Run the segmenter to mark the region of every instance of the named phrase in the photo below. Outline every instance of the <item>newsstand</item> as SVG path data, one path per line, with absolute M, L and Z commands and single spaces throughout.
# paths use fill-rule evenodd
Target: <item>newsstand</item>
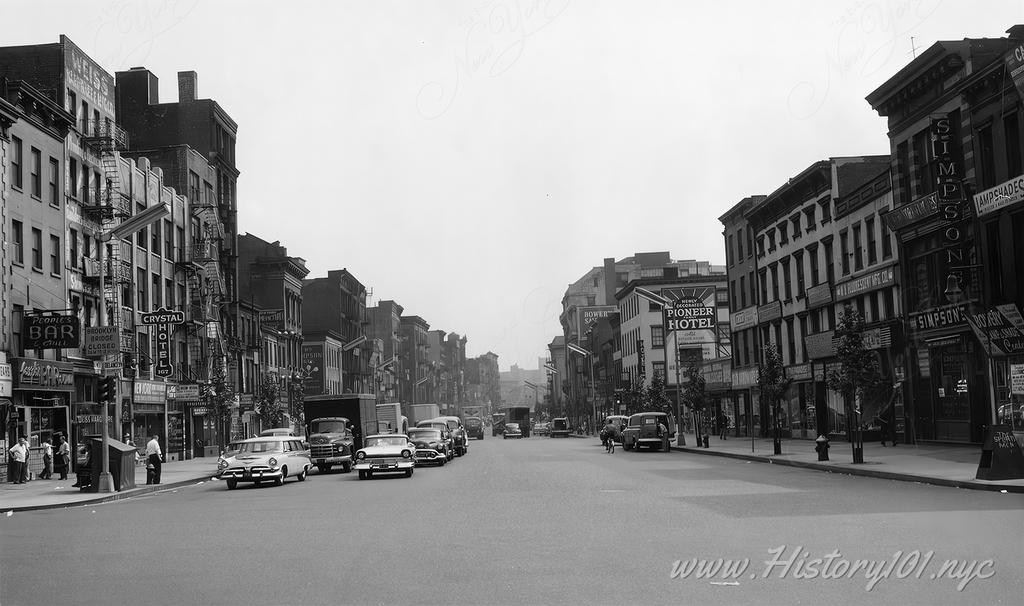
M 108 438 L 109 468 L 113 490 L 118 491 L 136 488 L 135 477 L 136 473 L 135 464 L 137 448 L 112 438 Z M 89 492 L 98 492 L 102 452 L 102 439 L 90 435 L 89 440 L 90 458 L 90 474 L 91 484 L 83 490 Z

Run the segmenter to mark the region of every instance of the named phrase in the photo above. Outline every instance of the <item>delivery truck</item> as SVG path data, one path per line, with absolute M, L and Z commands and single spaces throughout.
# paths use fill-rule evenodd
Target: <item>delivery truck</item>
M 410 426 L 415 427 L 419 422 L 438 417 L 440 413 L 439 405 L 435 403 L 426 403 L 422 404 L 415 404 L 407 405 Z
M 531 407 L 516 407 L 512 406 L 505 409 L 505 423 L 518 423 L 522 432 L 524 437 L 529 438 L 532 430 L 531 423 Z
M 312 431 L 322 426 L 328 426 L 337 430 L 339 419 L 348 430 L 354 443 L 350 454 L 363 447 L 363 437 L 380 433 L 408 433 L 408 419 L 402 415 L 400 403 L 378 403 L 374 394 L 350 394 L 330 394 L 306 396 L 303 402 L 307 436 L 312 437 Z M 322 419 L 331 419 L 331 423 L 327 423 Z M 313 456 L 315 465 L 318 457 Z M 311 449 L 314 443 L 310 439 Z

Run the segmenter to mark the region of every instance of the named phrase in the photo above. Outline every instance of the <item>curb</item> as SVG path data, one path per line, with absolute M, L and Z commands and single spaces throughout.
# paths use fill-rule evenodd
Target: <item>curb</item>
M 17 507 L 4 507 L 2 512 L 21 512 L 54 509 L 64 509 L 82 506 L 93 505 L 127 499 L 137 496 L 195 484 L 200 481 L 208 481 L 216 473 L 185 480 L 180 480 L 169 483 L 162 483 L 158 485 L 145 485 L 125 491 L 112 493 L 107 495 L 64 503 L 56 503 L 41 505 L 33 505 Z
M 764 456 L 715 451 L 709 449 L 672 446 L 671 450 L 675 451 L 779 465 L 850 475 L 876 478 L 974 490 L 1014 493 L 1024 493 L 1024 486 L 1013 485 L 983 484 L 975 481 L 955 480 L 880 470 L 822 465 L 817 463 L 780 459 Z

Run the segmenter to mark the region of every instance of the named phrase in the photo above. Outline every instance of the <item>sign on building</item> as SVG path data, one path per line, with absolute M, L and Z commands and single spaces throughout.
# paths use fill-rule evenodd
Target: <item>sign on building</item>
M 77 315 L 25 315 L 23 319 L 22 332 L 25 350 L 46 349 L 57 349 L 76 348 L 80 347 L 80 322 Z
M 120 330 L 118 326 L 96 326 L 92 327 L 87 327 L 85 333 L 85 355 L 89 357 L 97 357 L 118 355 L 120 348 Z

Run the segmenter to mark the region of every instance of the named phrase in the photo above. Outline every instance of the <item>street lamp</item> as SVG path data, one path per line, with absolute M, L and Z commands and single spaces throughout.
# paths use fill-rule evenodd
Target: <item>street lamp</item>
M 98 237 L 97 256 L 99 271 L 99 293 L 103 298 L 105 290 L 105 269 L 103 255 L 106 244 L 113 239 L 120 240 L 131 236 L 151 224 L 161 220 L 170 214 L 170 206 L 165 202 L 161 202 L 125 220 L 108 230 L 102 230 Z M 97 490 L 101 493 L 114 492 L 112 479 L 109 469 L 109 455 L 108 402 L 103 400 L 100 404 L 101 412 L 101 443 L 102 447 L 101 458 L 101 468 L 98 479 Z M 106 302 L 102 301 L 98 311 L 98 326 L 106 326 Z M 118 382 L 115 378 L 113 393 L 113 402 L 118 403 Z
M 596 394 L 594 386 L 593 356 L 589 351 L 573 343 L 567 343 L 567 349 L 571 352 L 580 355 L 587 359 L 588 367 L 590 378 L 590 397 L 592 405 L 592 410 L 593 420 L 591 426 L 597 423 L 596 402 Z
M 683 429 L 681 394 L 682 389 L 680 373 L 680 360 L 678 342 L 676 335 L 676 331 L 672 331 L 673 348 L 673 352 L 675 360 L 675 392 L 676 396 L 675 417 L 677 437 L 677 445 L 682 446 L 686 445 Z M 666 298 L 646 289 L 637 287 L 633 290 L 638 296 L 658 305 L 664 309 L 670 306 L 671 302 Z M 698 431 L 695 422 L 695 435 Z

